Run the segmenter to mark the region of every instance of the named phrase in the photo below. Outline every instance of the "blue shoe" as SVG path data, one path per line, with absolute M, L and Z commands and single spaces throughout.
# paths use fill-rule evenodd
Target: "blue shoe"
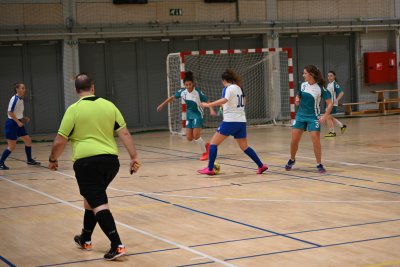
M 325 173 L 326 171 L 326 170 L 322 164 L 320 164 L 316 166 L 319 173 Z
M 295 165 L 295 160 L 289 159 L 288 163 L 285 165 L 285 169 L 288 171 L 290 171 L 291 170 L 293 165 Z

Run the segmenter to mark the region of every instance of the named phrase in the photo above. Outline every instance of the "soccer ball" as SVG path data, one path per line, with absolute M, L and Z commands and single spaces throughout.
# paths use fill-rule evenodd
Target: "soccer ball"
M 216 175 L 220 173 L 220 164 L 216 162 L 214 164 L 214 171 Z

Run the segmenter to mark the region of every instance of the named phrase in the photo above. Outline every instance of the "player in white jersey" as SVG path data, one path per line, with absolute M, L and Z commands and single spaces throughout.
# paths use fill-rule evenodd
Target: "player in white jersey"
M 201 136 L 201 132 L 203 125 L 203 120 L 204 112 L 201 106 L 201 102 L 207 102 L 207 98 L 203 92 L 198 88 L 194 87 L 194 82 L 193 73 L 189 71 L 185 73 L 184 82 L 185 88 L 180 89 L 174 96 L 170 96 L 162 103 L 156 108 L 158 112 L 162 110 L 165 105 L 169 103 L 175 99 L 181 99 L 185 102 L 187 110 L 186 111 L 186 136 L 188 141 L 195 141 L 199 146 L 202 152 L 202 156 L 199 159 L 203 161 L 208 159 L 209 143 L 205 143 Z M 215 111 L 210 107 L 210 113 L 213 117 L 216 115 Z
M 5 162 L 8 157 L 15 148 L 18 137 L 25 143 L 25 150 L 27 158 L 27 165 L 36 165 L 41 164 L 33 159 L 32 158 L 32 143 L 31 139 L 27 133 L 24 124 L 29 122 L 30 118 L 23 116 L 24 108 L 23 98 L 26 93 L 26 86 L 22 83 L 15 83 L 15 95 L 11 99 L 9 103 L 8 110 L 8 118 L 6 122 L 5 129 L 5 134 L 7 141 L 8 146 L 3 152 L 0 161 L 0 170 L 7 170 L 10 168 L 5 165 Z
M 340 87 L 336 80 L 336 73 L 333 71 L 329 71 L 327 76 L 329 83 L 327 86 L 327 90 L 330 92 L 331 96 L 331 100 L 333 104 L 333 108 L 330 114 L 333 115 L 337 113 L 337 109 L 339 101 L 343 97 L 344 93 Z M 334 127 L 334 123 L 335 124 L 339 126 L 341 130 L 341 134 L 342 134 L 346 131 L 347 126 L 332 116 L 328 116 L 330 117 L 327 120 L 327 124 L 329 128 L 329 133 L 324 136 L 327 137 L 335 137 L 336 135 Z
M 295 163 L 295 159 L 296 155 L 302 135 L 306 130 L 310 132 L 313 145 L 313 148 L 317 163 L 317 171 L 321 173 L 327 172 L 321 162 L 321 158 L 320 125 L 326 121 L 332 109 L 332 103 L 330 97 L 330 93 L 324 88 L 325 82 L 321 73 L 317 67 L 313 65 L 307 65 L 303 71 L 303 77 L 305 81 L 301 86 L 295 99 L 295 104 L 299 106 L 292 128 L 292 137 L 290 149 L 291 157 L 285 167 L 285 169 L 289 171 Z M 320 102 L 323 98 L 327 104 L 327 108 L 324 115 L 320 117 Z
M 224 87 L 221 99 L 210 103 L 202 103 L 203 108 L 204 107 L 222 106 L 223 110 L 223 120 L 212 138 L 209 153 L 209 160 L 208 167 L 197 171 L 201 174 L 215 175 L 214 165 L 217 154 L 217 148 L 225 139 L 232 135 L 236 140 L 239 146 L 244 152 L 247 155 L 257 164 L 258 168 L 257 174 L 261 174 L 268 169 L 267 165 L 263 164 L 256 153 L 247 143 L 245 107 L 245 97 L 240 86 L 240 77 L 232 70 L 227 70 L 221 75 L 222 83 Z

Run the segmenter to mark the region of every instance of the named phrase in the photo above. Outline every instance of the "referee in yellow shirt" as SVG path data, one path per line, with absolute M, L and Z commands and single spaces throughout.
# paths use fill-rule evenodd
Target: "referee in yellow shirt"
M 111 242 L 111 249 L 103 256 L 107 260 L 112 260 L 125 254 L 126 250 L 119 237 L 113 217 L 109 209 L 106 189 L 119 171 L 118 150 L 113 131 L 117 131 L 119 137 L 130 155 L 130 174 L 139 170 L 140 164 L 134 144 L 123 117 L 115 105 L 109 101 L 94 95 L 95 90 L 93 80 L 86 74 L 78 74 L 75 80 L 75 87 L 80 99 L 66 110 L 57 135 L 54 141 L 49 161 L 49 169 L 58 170 L 58 158 L 62 153 L 68 140 L 71 140 L 73 166 L 80 192 L 83 197 L 85 210 L 82 233 L 74 237 L 75 242 L 82 250 L 92 250 L 91 236 L 97 222 Z

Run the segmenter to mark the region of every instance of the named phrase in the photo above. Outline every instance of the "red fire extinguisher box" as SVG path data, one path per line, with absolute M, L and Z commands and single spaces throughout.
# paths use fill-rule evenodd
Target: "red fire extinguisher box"
M 369 52 L 364 54 L 365 76 L 365 83 L 369 84 L 390 83 L 397 81 L 397 71 L 396 56 L 396 52 Z

